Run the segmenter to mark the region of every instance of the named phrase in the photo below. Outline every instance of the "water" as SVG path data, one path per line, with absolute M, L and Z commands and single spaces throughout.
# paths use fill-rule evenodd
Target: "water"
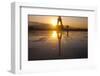
M 86 31 L 68 31 L 70 32 L 64 31 L 59 33 L 55 31 L 31 31 L 30 33 L 29 31 L 28 38 L 28 60 L 41 60 L 56 59 L 70 59 L 83 58 L 87 58 L 88 56 L 88 52 L 87 47 L 88 49 L 88 43 L 87 43 L 88 38 L 87 34 L 88 35 Z

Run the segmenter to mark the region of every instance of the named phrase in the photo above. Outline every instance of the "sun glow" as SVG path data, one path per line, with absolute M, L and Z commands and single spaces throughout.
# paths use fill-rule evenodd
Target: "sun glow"
M 57 25 L 57 20 L 56 19 L 52 19 L 51 22 L 52 25 L 55 26 Z

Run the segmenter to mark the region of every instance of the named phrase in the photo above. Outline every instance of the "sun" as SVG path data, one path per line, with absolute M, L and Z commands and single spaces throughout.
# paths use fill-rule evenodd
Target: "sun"
M 52 25 L 55 26 L 57 25 L 57 20 L 56 19 L 52 19 L 51 22 Z

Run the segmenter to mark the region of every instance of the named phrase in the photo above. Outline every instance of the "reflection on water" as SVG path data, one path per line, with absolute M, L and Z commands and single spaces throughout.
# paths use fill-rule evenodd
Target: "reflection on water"
M 33 32 L 29 32 L 28 41 L 28 59 L 31 60 L 38 60 L 53 59 L 63 59 L 67 58 L 65 59 L 81 58 L 87 58 L 88 54 L 87 49 L 88 48 L 87 45 L 87 32 L 77 31 L 69 31 L 71 32 L 65 31 L 31 31 Z
M 52 31 L 52 35 L 51 33 L 52 38 L 57 38 L 57 32 L 56 31 Z
M 59 51 L 59 56 L 63 55 L 62 54 L 61 47 L 61 43 L 62 35 L 62 31 L 57 31 L 58 45 Z

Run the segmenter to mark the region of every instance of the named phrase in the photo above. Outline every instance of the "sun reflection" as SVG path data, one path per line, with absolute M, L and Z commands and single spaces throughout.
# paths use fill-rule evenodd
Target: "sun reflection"
M 57 38 L 57 33 L 58 32 L 54 31 L 52 33 L 52 38 Z

